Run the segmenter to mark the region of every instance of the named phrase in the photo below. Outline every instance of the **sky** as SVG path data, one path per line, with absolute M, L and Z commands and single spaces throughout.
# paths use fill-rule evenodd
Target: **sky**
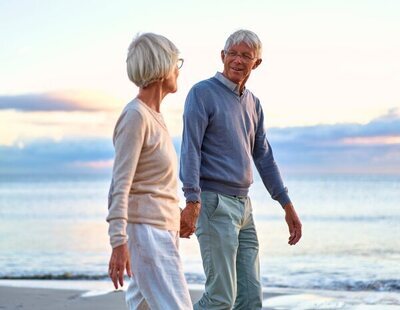
M 219 54 L 228 36 L 237 29 L 249 29 L 257 33 L 263 43 L 263 62 L 252 74 L 246 85 L 262 102 L 269 139 L 279 166 L 287 173 L 400 173 L 400 2 L 396 0 L 248 1 L 175 0 L 165 1 L 46 0 L 38 1 L 0 1 L 0 173 L 58 171 L 105 172 L 111 169 L 113 157 L 112 134 L 115 123 L 125 104 L 135 97 L 138 90 L 127 78 L 125 63 L 127 47 L 137 33 L 153 32 L 165 35 L 177 45 L 185 61 L 178 80 L 179 92 L 167 96 L 162 105 L 162 111 L 178 151 L 182 127 L 182 112 L 186 95 L 192 85 L 223 70 Z

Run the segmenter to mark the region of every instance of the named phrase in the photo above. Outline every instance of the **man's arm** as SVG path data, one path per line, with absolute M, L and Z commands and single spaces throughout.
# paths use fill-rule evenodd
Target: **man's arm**
M 265 186 L 273 199 L 278 201 L 285 210 L 285 219 L 289 229 L 290 235 L 288 243 L 291 245 L 295 245 L 300 239 L 302 235 L 302 225 L 293 205 L 290 200 L 287 189 L 284 185 L 277 165 L 274 159 L 272 149 L 267 139 L 264 124 L 264 119 L 263 112 L 260 105 L 258 113 L 259 117 L 253 152 L 253 157 L 255 164 Z
M 257 112 L 258 116 L 258 121 L 253 151 L 253 160 L 265 186 L 273 199 L 278 201 L 281 205 L 283 207 L 291 203 L 290 199 L 287 192 L 287 189 L 284 185 L 277 165 L 274 158 L 272 149 L 267 139 L 266 132 L 264 125 L 264 115 L 261 106 L 260 104 Z
M 200 210 L 200 184 L 201 147 L 204 135 L 208 122 L 208 117 L 203 104 L 196 92 L 196 88 L 192 88 L 186 99 L 183 117 L 184 126 L 182 140 L 180 166 L 180 178 L 183 184 L 183 189 L 186 200 L 186 206 L 181 215 L 181 229 L 180 233 L 181 237 L 187 238 L 194 232 L 196 223 Z

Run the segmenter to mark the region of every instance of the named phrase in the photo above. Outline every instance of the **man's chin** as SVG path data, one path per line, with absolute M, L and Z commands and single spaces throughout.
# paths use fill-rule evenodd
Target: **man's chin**
M 240 82 L 244 79 L 243 76 L 242 72 L 238 71 L 231 71 L 231 73 L 228 78 L 233 82 L 237 84 L 242 83 Z
M 240 84 L 242 80 L 241 78 L 235 77 L 230 76 L 228 79 L 234 83 L 236 84 Z

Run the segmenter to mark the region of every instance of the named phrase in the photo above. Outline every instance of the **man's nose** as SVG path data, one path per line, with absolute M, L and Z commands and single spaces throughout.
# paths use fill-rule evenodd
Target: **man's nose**
M 234 56 L 234 62 L 238 63 L 242 63 L 243 59 L 243 56 L 239 54 L 238 54 Z

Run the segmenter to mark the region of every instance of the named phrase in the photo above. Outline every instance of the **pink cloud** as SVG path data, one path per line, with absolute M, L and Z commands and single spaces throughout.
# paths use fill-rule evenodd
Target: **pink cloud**
M 96 111 L 103 111 L 118 110 L 121 106 L 121 102 L 117 99 L 106 94 L 97 92 L 89 91 L 76 90 L 74 91 L 62 91 L 39 94 L 24 94 L 18 95 L 0 96 L 0 110 L 13 110 L 27 112 L 34 112 L 38 111 L 45 112 L 51 112 L 62 111 L 66 112 L 79 111 L 85 112 Z
M 400 144 L 400 136 L 371 136 L 367 137 L 350 137 L 342 139 L 341 142 L 348 145 L 393 145 Z
M 72 164 L 72 166 L 80 168 L 100 169 L 112 168 L 114 160 L 99 160 L 97 161 L 87 161 L 83 162 L 81 161 L 77 161 Z

